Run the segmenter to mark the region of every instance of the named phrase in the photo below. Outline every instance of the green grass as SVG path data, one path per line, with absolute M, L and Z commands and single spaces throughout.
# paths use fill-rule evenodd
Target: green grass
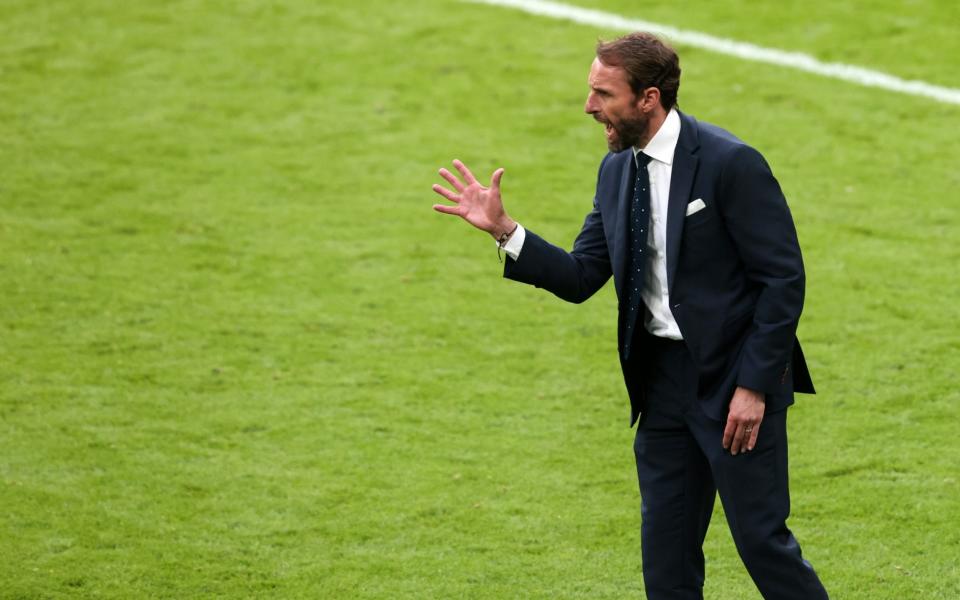
M 581 114 L 594 41 L 606 32 L 490 7 L 448 2 L 109 2 L 6 2 L 0 9 L 0 527 L 0 597 L 617 598 L 641 595 L 638 503 L 625 396 L 615 357 L 615 305 L 610 287 L 581 307 L 503 280 L 489 238 L 430 210 L 436 169 L 457 156 L 482 173 L 505 165 L 504 194 L 511 214 L 552 241 L 568 245 L 588 208 L 604 142 L 597 126 Z M 960 598 L 959 440 L 958 229 L 958 107 L 744 62 L 681 46 L 683 109 L 732 130 L 766 154 L 792 203 L 808 269 L 808 298 L 800 332 L 819 392 L 791 408 L 792 527 L 835 598 Z M 636 3 L 594 0 L 583 4 L 960 87 L 955 3 L 870 3 L 854 16 L 832 4 L 756 11 L 735 0 L 637 7 Z M 709 599 L 757 599 L 718 511 L 707 541 Z

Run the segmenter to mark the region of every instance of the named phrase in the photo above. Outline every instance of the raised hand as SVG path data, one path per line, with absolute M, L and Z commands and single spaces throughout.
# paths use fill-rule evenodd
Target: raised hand
M 500 236 L 512 232 L 516 224 L 504 211 L 500 193 L 500 182 L 504 171 L 501 167 L 493 173 L 489 187 L 485 187 L 479 183 L 470 170 L 460 160 L 454 160 L 453 164 L 463 178 L 463 181 L 443 167 L 438 172 L 457 192 L 452 191 L 438 184 L 432 186 L 433 191 L 454 203 L 454 205 L 438 204 L 432 206 L 438 212 L 459 216 L 475 227 L 489 233 L 495 239 L 499 240 Z

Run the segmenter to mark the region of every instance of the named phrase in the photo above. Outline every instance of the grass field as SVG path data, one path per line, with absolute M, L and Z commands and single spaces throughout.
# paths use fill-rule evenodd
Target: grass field
M 581 113 L 595 40 L 615 33 L 496 8 L 441 0 L 76 2 L 5 0 L 0 12 L 0 598 L 207 598 L 641 598 L 638 501 L 625 394 L 617 365 L 612 285 L 581 307 L 504 280 L 489 238 L 430 210 L 437 169 L 457 156 L 482 173 L 504 165 L 504 195 L 510 214 L 548 239 L 568 246 L 590 206 L 597 165 L 605 150 L 601 128 Z M 800 333 L 820 395 L 801 397 L 790 413 L 793 529 L 835 599 L 954 599 L 960 597 L 960 438 L 960 310 L 959 107 L 746 62 L 680 45 L 683 110 L 733 131 L 766 154 L 792 205 L 807 265 L 808 296 Z M 718 0 L 644 6 L 625 0 L 577 0 L 584 5 L 960 88 L 960 10 L 955 2 L 764 3 Z M 707 542 L 707 597 L 718 600 L 759 598 L 738 559 L 718 507 Z

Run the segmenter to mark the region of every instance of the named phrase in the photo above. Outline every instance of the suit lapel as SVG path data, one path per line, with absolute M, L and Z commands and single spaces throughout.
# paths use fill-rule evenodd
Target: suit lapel
M 667 214 L 666 256 L 668 281 L 668 293 L 672 291 L 676 273 L 687 205 L 690 200 L 690 196 L 699 160 L 696 151 L 699 146 L 696 120 L 681 113 L 681 129 L 672 167 Z
M 626 269 L 626 253 L 628 242 L 628 228 L 630 216 L 630 204 L 633 198 L 635 174 L 636 169 L 631 148 L 621 153 L 624 158 L 622 165 L 621 181 L 619 187 L 619 195 L 617 201 L 617 216 L 614 243 L 614 251 L 612 268 L 614 275 L 614 283 L 619 297 Z

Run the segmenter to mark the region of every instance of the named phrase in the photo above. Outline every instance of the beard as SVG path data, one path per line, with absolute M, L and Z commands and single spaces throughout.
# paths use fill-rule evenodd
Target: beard
M 650 118 L 639 113 L 635 117 L 623 119 L 616 123 L 598 116 L 594 117 L 606 127 L 608 149 L 612 152 L 617 153 L 633 146 L 639 146 L 646 143 L 646 135 Z

